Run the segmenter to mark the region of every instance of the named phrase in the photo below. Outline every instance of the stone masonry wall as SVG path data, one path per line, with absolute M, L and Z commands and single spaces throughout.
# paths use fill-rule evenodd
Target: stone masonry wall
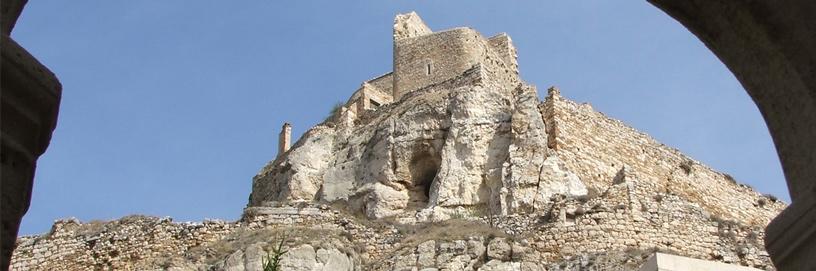
M 194 247 L 221 239 L 236 228 L 237 224 L 220 221 L 204 221 L 204 223 L 173 223 L 171 219 L 139 216 L 129 216 L 113 222 L 97 222 L 81 223 L 75 219 L 59 220 L 54 224 L 50 233 L 42 236 L 28 236 L 19 238 L 12 263 L 12 270 L 129 270 L 154 268 L 166 259 L 178 256 Z
M 457 28 L 441 32 L 410 38 L 395 41 L 394 50 L 394 99 L 398 100 L 406 93 L 459 75 L 478 63 L 485 50 L 477 41 L 481 36 L 475 31 L 468 28 Z
M 505 33 L 501 33 L 488 39 L 488 42 L 493 50 L 495 52 L 501 56 L 503 61 L 507 66 L 513 70 L 518 70 L 517 53 L 516 49 L 512 43 L 510 36 Z
M 491 43 L 475 30 L 468 28 L 456 28 L 449 30 L 395 41 L 394 56 L 394 100 L 400 99 L 404 94 L 413 90 L 457 76 L 477 64 L 494 65 L 493 63 L 485 63 L 492 59 L 497 61 L 496 66 L 510 73 L 517 74 L 517 63 L 515 59 L 515 50 L 510 41 L 509 37 L 503 39 L 500 34 Z M 493 51 L 494 47 L 501 50 Z
M 363 83 L 359 89 L 352 94 L 344 106 L 346 108 L 356 117 L 364 114 L 366 110 L 376 109 L 377 107 L 394 102 L 393 101 L 392 93 L 393 81 L 393 73 L 389 73 L 370 80 Z M 372 104 L 372 101 L 376 103 L 378 104 Z
M 567 168 L 578 175 L 587 186 L 602 191 L 610 187 L 615 176 L 624 166 L 639 175 L 642 181 L 656 184 L 662 190 L 676 194 L 695 202 L 714 214 L 730 219 L 749 222 L 754 225 L 765 225 L 779 212 L 784 208 L 784 203 L 774 200 L 762 195 L 746 185 L 738 184 L 731 176 L 716 171 L 632 128 L 619 121 L 607 117 L 587 104 L 581 104 L 562 98 L 556 89 L 551 89 L 547 99 L 542 103 L 541 110 L 545 116 L 550 138 L 549 145 L 565 163 Z
M 763 243 L 764 232 L 763 226 L 747 225 L 737 222 L 725 220 L 721 217 L 711 214 L 695 203 L 689 202 L 677 195 L 670 193 L 656 192 L 659 188 L 650 183 L 630 178 L 612 186 L 606 191 L 604 196 L 586 201 L 563 201 L 555 206 L 545 221 L 549 221 L 536 230 L 531 241 L 535 251 L 542 253 L 541 257 L 553 262 L 566 257 L 581 254 L 601 253 L 606 251 L 645 250 L 653 249 L 700 259 L 710 260 L 768 269 L 771 265 Z
M 382 92 L 382 100 L 388 100 L 389 104 L 392 100 L 393 89 L 393 73 L 389 72 L 389 73 L 383 75 L 376 78 L 370 80 L 366 82 L 376 88 L 380 92 Z
M 75 220 L 58 221 L 50 234 L 20 238 L 11 270 L 82 270 L 88 268 L 122 270 L 259 270 L 260 257 L 286 233 L 294 240 L 285 244 L 291 252 L 285 256 L 285 270 L 313 270 L 310 266 L 323 266 L 332 270 L 411 270 L 415 268 L 436 268 L 440 270 L 503 270 L 522 267 L 526 270 L 542 270 L 579 257 L 596 257 L 606 255 L 609 266 L 639 265 L 650 251 L 660 251 L 701 259 L 772 269 L 762 242 L 764 234 L 762 228 L 725 220 L 709 213 L 699 206 L 671 193 L 655 193 L 657 186 L 637 179 L 637 175 L 624 171 L 614 184 L 597 196 L 578 199 L 553 197 L 548 211 L 505 216 L 484 216 L 462 212 L 452 221 L 420 224 L 400 224 L 385 220 L 376 221 L 358 218 L 344 211 L 342 204 L 332 206 L 302 203 L 266 202 L 246 209 L 240 222 L 206 221 L 202 223 L 174 223 L 168 219 L 134 216 L 111 222 L 80 223 Z M 321 260 L 316 251 L 331 254 L 335 261 Z

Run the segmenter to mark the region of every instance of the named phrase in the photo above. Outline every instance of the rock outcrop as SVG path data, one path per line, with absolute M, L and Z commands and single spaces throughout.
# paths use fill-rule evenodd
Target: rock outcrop
M 493 214 L 507 214 L 544 208 L 549 198 L 557 193 L 579 196 L 586 194 L 586 189 L 575 174 L 564 171 L 547 146 L 547 131 L 535 88 L 521 82 L 514 64 L 501 56 L 501 49 L 491 47 L 490 42 L 477 34 L 464 41 L 466 48 L 479 48 L 482 53 L 473 58 L 479 60 L 461 74 L 403 93 L 400 99 L 374 110 L 353 112 L 344 108 L 331 120 L 308 131 L 288 153 L 267 165 L 254 180 L 250 206 L 261 204 L 265 201 L 312 201 L 332 202 L 343 200 L 372 219 L 397 215 L 405 218 L 426 219 L 446 219 L 454 208 Z M 398 16 L 395 28 L 395 42 L 432 36 L 451 42 L 459 38 L 448 33 L 459 29 L 434 33 L 416 30 L 427 29 L 415 14 Z M 434 61 L 434 55 L 429 61 L 441 66 L 445 60 Z M 412 45 L 416 46 L 422 42 L 413 40 Z

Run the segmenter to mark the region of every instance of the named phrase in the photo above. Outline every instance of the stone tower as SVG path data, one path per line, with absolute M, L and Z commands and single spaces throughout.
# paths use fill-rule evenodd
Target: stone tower
M 393 71 L 394 75 L 392 92 L 393 100 L 397 101 L 406 93 L 459 76 L 467 70 L 477 65 L 492 62 L 502 62 L 506 69 L 517 74 L 516 51 L 509 36 L 503 33 L 486 39 L 474 29 L 466 27 L 459 27 L 434 33 L 415 12 L 396 15 L 393 32 Z M 499 59 L 490 59 L 489 54 L 496 54 Z

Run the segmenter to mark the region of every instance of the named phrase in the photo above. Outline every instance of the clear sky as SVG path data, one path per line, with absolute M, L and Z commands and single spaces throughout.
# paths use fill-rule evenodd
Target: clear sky
M 778 158 L 762 117 L 737 80 L 706 47 L 677 22 L 644 1 L 229 1 L 70 1 L 42 0 L 29 2 L 12 36 L 57 75 L 64 86 L 58 126 L 48 151 L 39 159 L 31 207 L 21 226 L 21 235 L 47 232 L 55 219 L 74 216 L 84 221 L 115 219 L 132 213 L 171 217 L 178 221 L 199 221 L 205 218 L 238 219 L 247 202 L 253 175 L 276 154 L 277 136 L 282 122 L 292 122 L 294 138 L 325 118 L 334 103 L 345 100 L 363 81 L 391 71 L 391 31 L 394 14 L 416 10 L 434 31 L 468 25 L 488 37 L 503 31 L 510 35 L 518 49 L 522 78 L 538 87 L 542 99 L 548 86 L 557 85 L 567 98 L 592 104 L 595 109 L 618 119 L 759 190 L 790 201 Z

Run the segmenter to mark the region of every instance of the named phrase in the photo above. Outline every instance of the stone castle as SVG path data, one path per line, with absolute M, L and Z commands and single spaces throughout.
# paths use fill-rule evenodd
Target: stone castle
M 82 270 L 86 269 L 145 270 L 260 270 L 267 253 L 281 241 L 289 248 L 282 261 L 284 270 L 658 270 L 662 261 L 688 261 L 688 266 L 709 266 L 710 270 L 739 270 L 774 269 L 764 248 L 764 226 L 786 206 L 772 196 L 766 196 L 597 111 L 587 104 L 579 104 L 561 97 L 558 88 L 549 88 L 545 101 L 539 101 L 536 88 L 523 82 L 519 76 L 516 50 L 509 36 L 503 33 L 487 39 L 470 27 L 434 32 L 413 12 L 395 17 L 393 71 L 363 83 L 331 118 L 307 131 L 298 141 L 291 145 L 291 124 L 284 124 L 279 140 L 279 154 L 253 178 L 250 200 L 239 222 L 174 223 L 171 219 L 133 216 L 110 222 L 82 222 L 72 219 L 57 221 L 48 235 L 21 237 L 11 265 L 14 270 Z

